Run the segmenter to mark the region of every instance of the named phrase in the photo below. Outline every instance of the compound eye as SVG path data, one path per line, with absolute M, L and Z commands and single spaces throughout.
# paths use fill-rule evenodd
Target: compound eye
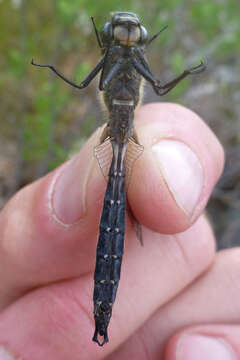
M 140 27 L 141 33 L 140 43 L 144 44 L 145 43 L 146 43 L 148 39 L 148 35 L 147 31 L 145 27 L 141 25 Z
M 108 44 L 113 38 L 113 33 L 112 24 L 110 22 L 106 22 L 103 26 L 100 33 L 101 37 L 102 40 L 104 45 Z

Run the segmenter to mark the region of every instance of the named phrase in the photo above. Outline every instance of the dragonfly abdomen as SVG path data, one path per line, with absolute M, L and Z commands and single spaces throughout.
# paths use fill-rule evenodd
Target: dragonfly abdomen
M 109 178 L 105 195 L 103 209 L 100 224 L 100 231 L 97 248 L 97 254 L 94 278 L 94 293 L 93 297 L 94 303 L 95 332 L 93 338 L 100 346 L 108 341 L 107 329 L 111 316 L 113 303 L 114 303 L 119 282 L 124 244 L 125 218 L 126 199 L 125 180 L 124 156 L 127 144 L 119 144 L 112 140 L 113 156 L 109 174 Z M 98 335 L 105 337 L 101 344 L 98 339 Z

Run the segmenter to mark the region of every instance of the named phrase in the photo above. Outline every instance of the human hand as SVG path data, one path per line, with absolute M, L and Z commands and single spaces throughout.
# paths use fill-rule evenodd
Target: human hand
M 179 106 L 170 104 L 147 105 L 138 113 L 137 132 L 145 150 L 135 165 L 128 191 L 128 198 L 135 216 L 143 225 L 144 247 L 140 246 L 130 225 L 127 232 L 121 279 L 109 329 L 110 342 L 102 350 L 91 341 L 94 328 L 92 308 L 93 274 L 98 223 L 104 194 L 104 180 L 92 155 L 97 136 L 93 135 L 78 155 L 58 169 L 20 191 L 4 208 L 0 216 L 1 241 L 0 249 L 1 282 L 0 305 L 0 359 L 11 359 L 7 353 L 24 360 L 73 359 L 130 358 L 135 359 L 160 358 L 167 341 L 174 332 L 187 325 L 221 321 L 232 323 L 232 313 L 226 301 L 216 302 L 222 292 L 234 288 L 222 278 L 220 254 L 216 257 L 215 265 L 200 279 L 196 278 L 209 268 L 215 257 L 214 238 L 208 221 L 201 215 L 213 188 L 222 171 L 223 163 L 223 151 L 215 137 L 206 126 L 195 114 Z M 170 341 L 166 353 L 167 359 L 175 359 L 174 350 L 182 333 Z M 209 285 L 213 282 L 216 286 L 216 278 L 219 283 L 214 298 Z M 235 310 L 238 305 L 237 294 L 231 301 L 236 301 Z M 226 260 L 229 267 L 233 264 Z M 209 299 L 206 306 L 205 297 Z M 231 275 L 235 277 L 233 269 Z

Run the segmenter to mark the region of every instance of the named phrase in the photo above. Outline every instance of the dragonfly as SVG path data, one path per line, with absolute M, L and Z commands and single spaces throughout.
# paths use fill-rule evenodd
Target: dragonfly
M 163 28 L 153 36 L 149 38 L 147 30 L 141 23 L 137 15 L 131 12 L 115 12 L 99 31 L 96 26 L 93 17 L 91 18 L 99 47 L 102 55 L 97 65 L 81 83 L 77 84 L 68 79 L 53 66 L 46 64 L 37 64 L 32 60 L 32 65 L 49 68 L 65 82 L 78 89 L 86 88 L 95 77 L 100 72 L 99 91 L 103 92 L 103 99 L 108 112 L 108 121 L 103 131 L 98 144 L 95 148 L 94 152 L 107 183 L 99 229 L 99 235 L 96 254 L 96 263 L 94 277 L 94 291 L 93 295 L 95 328 L 92 340 L 102 346 L 109 341 L 108 334 L 108 328 L 119 283 L 124 246 L 125 225 L 126 211 L 129 213 L 135 227 L 138 238 L 142 240 L 141 228 L 134 217 L 127 203 L 127 190 L 133 165 L 143 151 L 143 147 L 139 142 L 134 126 L 134 112 L 141 99 L 140 90 L 143 80 L 149 82 L 156 94 L 160 96 L 165 95 L 187 76 L 200 73 L 205 69 L 205 64 L 202 62 L 197 66 L 184 70 L 179 76 L 164 84 L 155 76 L 151 70 L 145 55 L 147 48 L 167 26 Z

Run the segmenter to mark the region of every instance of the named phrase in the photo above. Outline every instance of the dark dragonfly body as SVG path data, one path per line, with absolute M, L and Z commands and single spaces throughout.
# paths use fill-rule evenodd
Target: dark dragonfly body
M 146 48 L 165 28 L 148 40 L 147 30 L 141 25 L 139 19 L 134 13 L 126 12 L 117 12 L 112 15 L 111 21 L 104 24 L 99 34 L 92 19 L 99 46 L 102 52 L 102 58 L 94 69 L 80 85 L 78 85 L 67 79 L 51 65 L 31 64 L 43 67 L 48 67 L 69 84 L 79 89 L 86 87 L 95 76 L 101 71 L 99 90 L 104 92 L 104 102 L 108 110 L 109 119 L 101 137 L 100 143 L 95 149 L 95 154 L 104 175 L 108 179 L 100 225 L 100 230 L 97 248 L 96 265 L 94 279 L 94 309 L 95 329 L 93 340 L 101 346 L 109 341 L 107 331 L 118 286 L 120 275 L 124 244 L 126 201 L 126 191 L 133 163 L 143 151 L 143 147 L 139 144 L 133 127 L 134 111 L 139 102 L 140 94 L 140 87 L 142 78 L 150 82 L 155 92 L 160 96 L 166 94 L 180 81 L 190 74 L 200 73 L 205 67 L 203 63 L 195 67 L 186 70 L 179 76 L 173 80 L 163 85 L 152 73 L 144 56 Z M 106 160 L 106 154 L 109 150 L 112 154 L 110 162 Z M 99 336 L 103 337 L 103 341 L 99 342 Z

